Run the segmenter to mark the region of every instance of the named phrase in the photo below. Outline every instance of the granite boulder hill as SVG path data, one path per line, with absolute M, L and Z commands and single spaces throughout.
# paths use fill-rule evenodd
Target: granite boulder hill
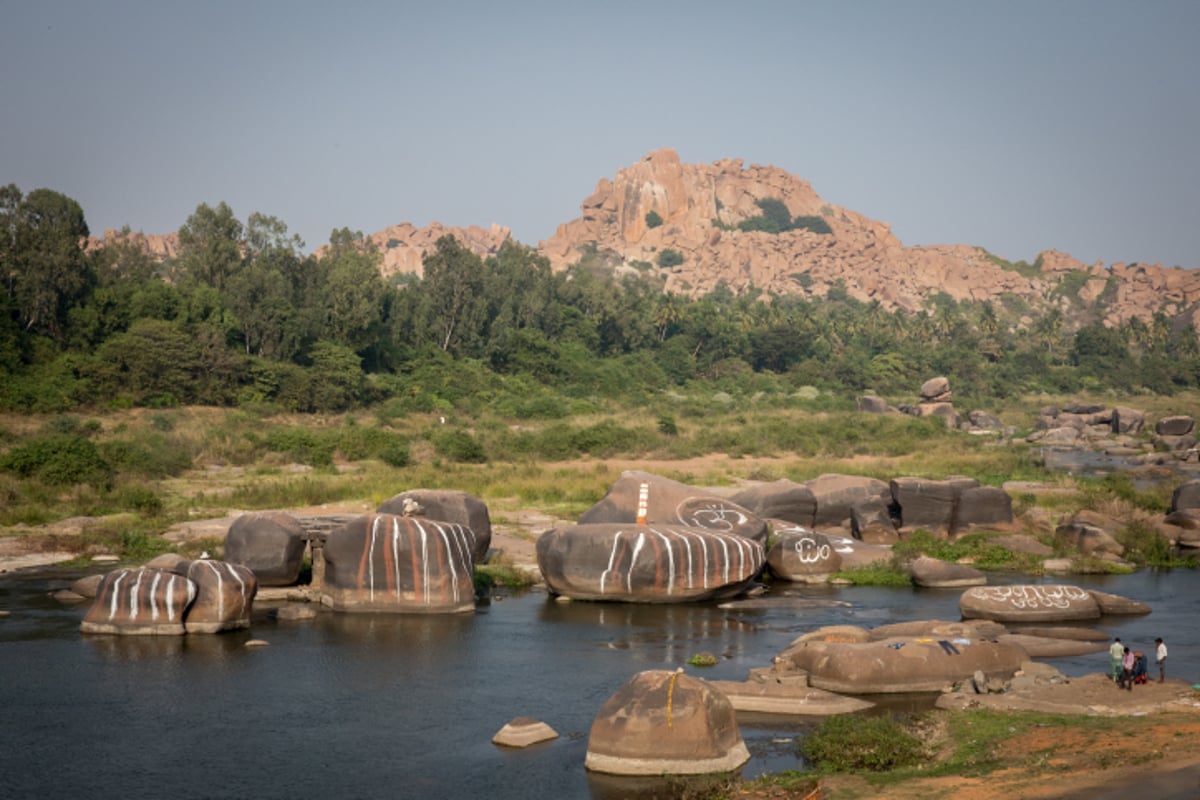
M 807 182 L 780 168 L 725 159 L 708 164 L 683 164 L 675 150 L 663 147 L 600 182 L 582 203 L 580 217 L 564 223 L 537 248 L 559 272 L 582 260 L 616 275 L 639 274 L 662 282 L 663 290 L 695 297 L 723 288 L 820 299 L 836 289 L 861 302 L 877 302 L 885 310 L 912 313 L 929 309 L 929 297 L 942 292 L 956 301 L 1004 303 L 1019 326 L 1055 308 L 1072 317 L 1096 315 L 1111 327 L 1135 318 L 1148 322 L 1160 311 L 1179 325 L 1200 323 L 1200 270 L 1135 263 L 1085 264 L 1053 248 L 1039 254 L 1033 264 L 1011 263 L 970 244 L 905 247 L 886 224 L 823 200 Z M 435 222 L 420 228 L 404 222 L 367 236 L 382 254 L 381 272 L 385 277 L 423 273 L 423 257 L 443 235 L 454 236 L 469 250 L 486 259 L 513 238 L 510 229 L 501 225 L 456 227 Z M 775 233 L 739 229 L 739 224 L 762 214 L 761 201 L 780 201 L 792 217 L 822 220 L 829 232 L 800 228 Z M 89 247 L 131 236 L 154 257 L 166 259 L 178 254 L 178 234 L 152 235 L 106 231 L 103 240 L 91 240 Z
M 593 193 L 583 201 L 579 218 L 563 224 L 539 247 L 556 269 L 564 269 L 590 251 L 604 258 L 617 271 L 632 269 L 661 274 L 665 290 L 694 296 L 705 294 L 723 284 L 738 294 L 753 288 L 771 294 L 822 297 L 834 286 L 844 286 L 847 295 L 863 302 L 878 301 L 885 309 L 913 312 L 926 308 L 929 296 L 941 291 L 957 301 L 997 301 L 1005 297 L 1021 298 L 1031 309 L 1094 307 L 1103 299 L 1103 321 L 1115 325 L 1137 316 L 1147 321 L 1159 310 L 1171 317 L 1195 315 L 1200 298 L 1200 271 L 1139 264 L 1087 265 L 1055 249 L 1042 252 L 1032 266 L 1010 264 L 978 247 L 959 245 L 905 247 L 886 224 L 824 201 L 808 183 L 775 166 L 745 165 L 741 159 L 727 159 L 708 164 L 683 164 L 672 149 L 659 149 L 598 183 Z M 821 217 L 829 227 L 829 234 L 800 229 L 777 233 L 738 230 L 738 223 L 761 214 L 760 200 L 779 199 L 793 217 Z M 682 256 L 682 263 L 659 268 L 659 254 L 669 248 Z M 652 213 L 663 222 L 652 227 L 646 217 Z

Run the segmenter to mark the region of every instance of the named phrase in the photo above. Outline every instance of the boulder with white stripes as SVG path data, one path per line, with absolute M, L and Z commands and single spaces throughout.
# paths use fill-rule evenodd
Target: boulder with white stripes
M 623 472 L 601 500 L 582 514 L 578 520 L 579 525 L 616 523 L 675 525 L 723 533 L 730 533 L 754 540 L 765 546 L 769 531 L 766 520 L 728 498 L 716 495 L 709 491 L 646 472 L 631 470 Z
M 594 523 L 553 529 L 540 535 L 536 548 L 540 569 L 550 592 L 575 599 L 643 603 L 677 603 L 734 597 L 742 592 L 758 577 L 765 563 L 764 549 L 757 541 L 737 534 L 679 525 L 653 524 Z
M 482 563 L 489 549 L 492 537 L 492 529 L 488 507 L 481 499 L 462 491 L 441 489 L 414 489 L 400 493 L 385 501 L 376 509 L 376 513 L 421 517 L 464 525 L 469 529 L 473 537 L 471 550 L 475 563 Z
M 423 517 L 388 514 L 374 514 L 357 518 L 329 533 L 323 551 L 325 562 L 325 603 L 336 610 L 352 612 L 417 613 L 448 613 L 472 611 L 475 606 L 472 547 L 477 538 L 468 526 L 455 522 L 439 521 Z
M 118 569 L 104 575 L 91 606 L 81 624 L 81 632 L 88 633 L 137 635 L 181 635 L 186 633 L 185 617 L 197 594 L 197 585 L 185 576 L 169 571 L 151 568 Z
M 203 559 L 183 562 L 174 569 L 185 576 L 197 586 L 197 596 L 185 616 L 185 626 L 188 633 L 216 633 L 250 628 L 253 600 L 257 592 L 257 583 L 254 572 L 247 567 L 218 560 Z

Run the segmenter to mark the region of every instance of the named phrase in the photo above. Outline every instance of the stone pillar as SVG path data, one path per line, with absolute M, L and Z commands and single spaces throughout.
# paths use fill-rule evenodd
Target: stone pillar
M 310 588 L 318 590 L 324 588 L 325 574 L 325 562 L 324 553 L 325 535 L 321 533 L 310 533 L 308 536 L 311 560 L 311 577 Z

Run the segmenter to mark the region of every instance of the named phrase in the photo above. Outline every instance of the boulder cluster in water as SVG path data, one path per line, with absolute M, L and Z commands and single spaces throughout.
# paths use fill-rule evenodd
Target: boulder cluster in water
M 783 480 L 747 488 L 726 496 L 640 471 L 628 471 L 576 523 L 547 530 L 536 541 L 537 564 L 549 592 L 564 599 L 632 603 L 730 602 L 788 605 L 788 597 L 762 596 L 762 582 L 824 582 L 839 571 L 891 559 L 891 545 L 920 529 L 947 540 L 982 527 L 1017 539 L 1009 494 L 967 478 L 878 480 L 830 474 L 802 483 Z M 1095 620 L 1106 614 L 1145 614 L 1151 610 L 1134 600 L 1066 585 L 988 586 L 986 575 L 970 567 L 920 556 L 910 566 L 916 585 L 965 588 L 960 600 L 961 622 L 912 622 L 870 630 L 846 626 L 819 629 L 799 638 L 745 682 L 707 682 L 676 671 L 638 673 L 601 708 L 591 730 L 586 765 L 593 771 L 646 776 L 734 770 L 749 758 L 736 723 L 736 710 L 823 715 L 856 711 L 870 705 L 855 695 L 895 692 L 933 692 L 956 686 L 1003 686 L 1026 668 L 1030 658 L 1099 652 L 1105 637 L 1083 629 L 1007 628 L 1011 624 Z M 307 593 L 331 609 L 352 613 L 463 613 L 475 609 L 474 568 L 487 558 L 493 533 L 485 503 L 461 491 L 411 490 L 386 501 L 372 514 L 333 519 L 321 528 L 279 511 L 243 514 L 228 529 L 223 560 L 178 560 L 110 572 L 92 586 L 94 601 L 81 626 L 88 633 L 129 634 L 211 633 L 248 627 L 257 586 L 298 586 L 307 554 L 313 559 Z M 558 735 L 543 722 L 518 717 L 495 737 L 503 746 L 526 746 Z M 1200 517 L 1200 480 L 1177 491 L 1171 515 L 1182 530 Z M 1102 540 L 1078 519 L 1071 522 L 1081 550 Z

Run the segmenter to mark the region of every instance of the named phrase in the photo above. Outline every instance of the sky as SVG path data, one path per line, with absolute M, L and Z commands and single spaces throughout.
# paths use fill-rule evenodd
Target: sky
M 1015 262 L 1055 248 L 1088 263 L 1136 262 L 1200 268 L 1200 3 L 1193 0 L 939 0 L 552 2 L 316 2 L 268 0 L 0 0 L 0 185 L 54 189 L 80 202 L 94 235 L 125 225 L 151 234 L 176 231 L 200 203 L 226 202 L 243 222 L 253 211 L 278 217 L 313 250 L 341 226 L 370 233 L 394 224 L 505 225 L 519 242 L 535 245 L 574 217 L 597 183 L 660 147 L 673 147 L 686 164 L 733 158 L 782 168 L 810 183 L 825 200 L 889 224 L 904 244 L 971 244 Z

